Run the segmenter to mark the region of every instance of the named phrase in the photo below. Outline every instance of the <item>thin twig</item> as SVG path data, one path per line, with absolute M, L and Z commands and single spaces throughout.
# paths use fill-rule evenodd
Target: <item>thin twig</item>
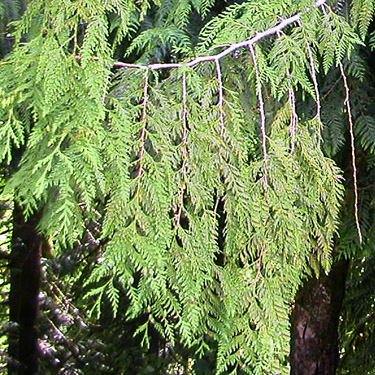
M 187 112 L 188 114 L 187 107 L 187 97 L 186 78 L 186 74 L 187 73 L 183 72 L 182 77 L 181 87 L 182 91 L 182 110 L 181 117 L 183 130 L 182 134 L 183 156 L 186 157 L 187 155 Z
M 218 104 L 219 114 L 220 134 L 220 138 L 224 140 L 225 130 L 224 118 L 223 101 L 223 90 L 222 75 L 219 60 L 215 60 L 215 64 L 217 76 L 218 84 Z
M 261 80 L 258 68 L 256 54 L 252 45 L 250 44 L 248 47 L 253 61 L 256 80 L 256 92 L 258 100 L 260 119 L 261 140 L 264 168 L 264 182 L 267 186 L 266 164 L 268 160 L 268 155 L 266 143 L 266 121 L 264 109 L 264 103 L 263 99 L 262 92 Z
M 103 92 L 102 103 L 104 104 L 106 100 L 107 96 L 107 91 L 109 83 L 110 78 L 109 75 L 106 78 Z
M 230 43 L 224 43 L 226 44 L 221 44 L 215 45 L 212 47 L 207 50 L 210 51 L 220 48 L 232 46 L 231 45 Z
M 322 96 L 321 100 L 323 101 L 332 93 L 334 89 L 341 80 L 341 78 L 338 78 L 327 92 Z
M 288 98 L 290 106 L 291 112 L 290 126 L 291 142 L 291 149 L 290 151 L 293 155 L 295 148 L 296 134 L 296 130 L 298 121 L 298 117 L 296 113 L 295 102 L 295 96 L 294 91 L 291 84 L 290 83 L 290 87 L 288 89 Z
M 143 90 L 142 114 L 141 119 L 142 127 L 140 131 L 139 149 L 137 158 L 139 166 L 137 174 L 136 178 L 141 176 L 143 171 L 142 162 L 143 157 L 145 150 L 145 146 L 146 124 L 146 111 L 148 99 L 148 70 L 146 70 L 144 83 Z
M 220 196 L 218 192 L 216 192 L 216 201 L 214 207 L 214 211 L 213 211 L 216 217 L 217 214 L 218 206 L 220 200 Z
M 181 113 L 182 131 L 181 151 L 182 153 L 182 171 L 183 181 L 180 186 L 178 194 L 179 206 L 175 218 L 175 228 L 179 227 L 182 212 L 183 210 L 183 197 L 186 186 L 187 172 L 186 173 L 187 150 L 187 98 L 186 77 L 186 73 L 183 71 L 181 83 L 182 97 L 182 109 Z
M 296 134 L 296 130 L 298 122 L 298 117 L 296 113 L 295 100 L 295 94 L 293 88 L 292 82 L 292 78 L 290 72 L 288 68 L 286 68 L 286 75 L 288 79 L 289 83 L 288 92 L 288 100 L 290 108 L 291 113 L 290 116 L 290 125 L 291 143 L 291 147 L 290 151 L 293 155 L 295 148 Z M 281 31 L 277 33 L 279 38 L 280 38 L 282 33 Z M 284 58 L 285 63 L 287 64 L 286 58 Z M 300 22 L 298 21 L 298 22 L 300 26 Z
M 265 249 L 265 244 L 262 242 L 260 246 L 261 248 L 259 256 L 257 260 L 256 261 L 256 276 L 257 280 L 262 278 L 261 270 L 262 266 L 262 262 Z
M 76 23 L 74 28 L 73 45 L 73 54 L 76 55 L 77 55 L 77 44 L 78 46 L 77 39 L 77 25 Z
M 317 80 L 316 75 L 316 66 L 313 57 L 311 48 L 309 42 L 306 40 L 305 42 L 307 54 L 308 56 L 310 68 L 310 72 L 312 79 L 314 87 L 315 94 L 316 112 L 316 116 L 319 121 L 321 120 L 321 106 L 319 89 Z
M 82 60 L 82 56 L 78 55 L 75 55 L 74 53 L 73 57 L 76 61 L 80 61 Z M 92 59 L 94 61 L 100 61 L 99 57 L 95 56 L 93 56 Z M 114 66 L 116 66 L 116 62 L 115 61 Z
M 180 223 L 180 221 L 183 209 L 183 200 L 184 186 L 183 188 L 181 187 L 178 192 L 178 196 L 179 204 L 177 211 L 177 213 L 174 219 L 175 223 L 175 227 L 176 229 L 179 227 Z
M 316 117 L 319 123 L 319 127 L 318 146 L 320 146 L 320 140 L 322 131 L 321 114 L 321 102 L 319 88 L 317 79 L 316 74 L 317 68 L 314 60 L 313 55 L 309 41 L 306 38 L 305 43 L 305 44 L 307 55 L 309 60 L 310 72 L 314 87 L 315 97 L 316 113 Z M 303 25 L 300 20 L 299 22 L 298 20 L 299 27 L 303 27 Z
M 362 235 L 360 226 L 359 222 L 358 207 L 358 198 L 357 175 L 356 162 L 355 155 L 355 151 L 354 136 L 351 109 L 349 98 L 349 89 L 346 76 L 344 70 L 343 66 L 341 62 L 338 63 L 345 88 L 346 97 L 345 95 L 344 105 L 346 105 L 348 116 L 350 137 L 351 139 L 351 152 L 352 160 L 353 178 L 354 200 L 354 212 L 355 220 L 359 241 L 362 244 Z

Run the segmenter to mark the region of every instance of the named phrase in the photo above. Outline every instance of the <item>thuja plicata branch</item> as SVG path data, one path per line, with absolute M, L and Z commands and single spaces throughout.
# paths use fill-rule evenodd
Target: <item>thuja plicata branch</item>
M 256 72 L 258 68 L 254 59 L 256 59 L 253 47 L 257 42 L 269 36 L 279 33 L 286 27 L 295 23 L 302 25 L 300 21 L 302 14 L 309 12 L 314 8 L 321 8 L 323 13 L 327 0 L 318 0 L 313 5 L 287 19 L 283 20 L 276 25 L 268 29 L 258 33 L 246 40 L 231 44 L 221 52 L 215 55 L 205 56 L 200 56 L 195 58 L 190 61 L 182 63 L 160 63 L 145 65 L 127 63 L 118 61 L 113 63 L 113 66 L 119 68 L 125 68 L 142 69 L 146 71 L 146 76 L 144 88 L 144 98 L 142 120 L 144 124 L 141 130 L 140 139 L 139 162 L 142 158 L 144 151 L 144 141 L 146 129 L 145 127 L 148 80 L 147 73 L 151 70 L 174 69 L 192 67 L 204 62 L 215 62 L 217 72 L 219 89 L 219 105 L 221 136 L 223 135 L 224 125 L 224 114 L 220 108 L 222 108 L 222 82 L 219 61 L 237 50 L 241 48 L 247 48 L 251 51 L 253 51 L 252 55 Z M 266 145 L 265 118 L 260 84 L 258 84 L 257 89 L 261 119 L 262 149 L 264 162 L 268 160 Z M 307 43 L 306 47 L 310 62 L 312 77 L 316 94 L 317 106 L 317 116 L 320 117 L 320 103 L 317 82 L 315 74 L 315 67 L 310 46 Z M 142 172 L 142 167 L 140 162 L 140 166 L 137 176 L 140 176 Z M 73 55 L 74 59 L 81 60 L 81 56 Z M 93 57 L 93 61 L 99 61 L 99 57 Z M 263 182 L 267 183 L 266 175 Z M 294 148 L 294 142 L 292 138 L 292 147 Z M 259 71 L 257 79 L 259 83 Z M 293 122 L 296 122 L 294 117 Z
M 256 261 L 256 278 L 257 280 L 262 278 L 261 270 L 262 268 L 262 262 L 263 256 L 265 249 L 265 244 L 262 242 L 260 246 L 260 252 L 257 260 Z
M 108 85 L 110 80 L 110 78 L 108 75 L 105 80 L 105 84 L 103 90 L 102 104 L 104 104 L 106 100 L 107 96 Z
M 223 89 L 222 76 L 220 64 L 220 61 L 217 59 L 215 62 L 216 71 L 218 83 L 218 104 L 219 114 L 220 134 L 220 138 L 224 140 L 225 130 L 224 118 L 223 101 Z
M 137 157 L 139 166 L 136 177 L 140 177 L 141 176 L 143 171 L 142 162 L 143 157 L 145 150 L 146 125 L 147 104 L 148 100 L 148 70 L 146 70 L 145 74 L 143 90 L 142 113 L 141 118 L 141 122 L 142 126 L 140 131 L 139 142 L 139 149 Z
M 351 108 L 349 98 L 349 89 L 346 76 L 344 70 L 343 66 L 341 62 L 339 62 L 339 66 L 345 89 L 345 96 L 344 105 L 346 105 L 348 117 L 349 125 L 349 130 L 351 142 L 351 150 L 352 162 L 353 178 L 354 200 L 354 212 L 355 220 L 359 241 L 362 244 L 362 235 L 360 226 L 359 222 L 358 207 L 358 197 L 357 176 L 355 150 L 354 137 L 352 117 L 351 112 Z
M 320 121 L 321 117 L 321 109 L 320 96 L 318 84 L 316 76 L 316 66 L 313 57 L 311 48 L 309 42 L 306 40 L 305 42 L 307 54 L 309 61 L 310 68 L 310 72 L 312 79 L 314 87 L 315 96 L 316 112 L 316 116 L 319 121 Z
M 288 80 L 289 78 L 288 99 L 289 103 L 291 112 L 290 123 L 291 145 L 291 154 L 293 154 L 295 149 L 296 134 L 296 130 L 298 122 L 298 117 L 296 113 L 295 100 L 295 94 L 292 85 L 292 81 L 289 69 L 286 70 Z
M 181 114 L 182 128 L 182 152 L 184 159 L 185 160 L 186 160 L 187 154 L 187 112 L 188 114 L 187 107 L 187 96 L 186 79 L 186 75 L 185 71 L 182 75 L 181 85 L 182 95 L 182 110 Z
M 254 67 L 256 82 L 256 92 L 258 100 L 259 111 L 260 119 L 261 143 L 263 159 L 264 167 L 264 181 L 266 185 L 267 183 L 266 168 L 266 164 L 268 160 L 268 156 L 266 142 L 266 122 L 262 92 L 261 80 L 258 68 L 256 54 L 252 45 L 250 44 L 248 48 L 252 58 Z
M 178 193 L 178 207 L 176 215 L 174 219 L 175 223 L 175 228 L 179 227 L 182 212 L 183 210 L 183 197 L 186 186 L 187 174 L 186 168 L 187 156 L 187 99 L 186 76 L 186 72 L 183 72 L 182 77 L 181 83 L 182 97 L 182 109 L 181 113 L 182 133 L 181 147 L 182 159 L 182 181 Z
M 249 39 L 236 43 L 230 44 L 228 48 L 215 55 L 203 56 L 198 57 L 186 63 L 161 63 L 145 65 L 132 64 L 121 62 L 114 62 L 113 66 L 118 67 L 150 70 L 173 69 L 185 67 L 193 67 L 203 62 L 210 62 L 219 60 L 240 48 L 248 48 L 249 45 L 253 45 L 265 37 L 270 36 L 279 32 L 288 26 L 299 21 L 302 14 L 306 13 L 315 8 L 323 6 L 328 0 L 318 0 L 312 6 L 297 14 L 262 32 L 257 33 Z M 74 57 L 78 60 L 82 59 L 79 55 Z
M 215 62 L 218 80 L 219 102 L 220 137 L 224 137 L 224 114 L 222 106 L 223 102 L 222 85 L 222 79 L 219 61 L 224 57 L 241 48 L 253 49 L 253 45 L 264 38 L 280 32 L 286 27 L 294 23 L 301 25 L 300 19 L 302 14 L 306 13 L 315 8 L 321 7 L 324 12 L 323 7 L 328 0 L 319 0 L 314 3 L 312 7 L 307 8 L 303 11 L 287 19 L 283 20 L 275 26 L 261 32 L 257 33 L 249 39 L 231 44 L 221 52 L 215 55 L 197 57 L 186 63 L 160 63 L 145 65 L 134 64 L 117 61 L 113 63 L 113 67 L 124 68 L 142 69 L 147 71 L 151 70 L 176 69 L 186 67 L 193 67 L 204 62 Z M 310 46 L 307 43 L 306 47 L 311 67 L 311 72 L 316 94 L 317 108 L 317 114 L 320 119 L 320 103 L 317 82 L 315 74 L 315 67 Z M 292 153 L 294 149 L 294 139 L 296 120 L 296 116 L 292 115 L 292 122 L 291 126 L 292 140 Z M 265 147 L 265 131 L 261 133 L 263 138 L 262 142 L 263 156 L 267 161 L 267 153 Z M 81 56 L 73 56 L 77 60 L 81 60 Z M 94 57 L 95 62 L 99 60 L 98 57 Z M 262 100 L 258 105 L 262 105 Z
M 296 113 L 295 104 L 295 96 L 293 88 L 290 86 L 288 89 L 288 100 L 290 105 L 291 113 L 290 127 L 291 141 L 291 151 L 290 149 L 291 154 L 293 154 L 295 149 L 296 131 L 298 121 L 298 117 Z
M 312 51 L 308 40 L 305 40 L 305 45 L 310 67 L 310 72 L 313 83 L 315 95 L 316 117 L 318 121 L 319 125 L 318 143 L 318 147 L 320 147 L 320 140 L 322 131 L 321 112 L 321 100 L 320 96 L 318 83 L 316 75 L 317 68 L 314 60 Z M 300 20 L 298 23 L 301 28 L 303 25 Z
M 298 122 L 298 117 L 296 113 L 295 100 L 295 94 L 293 88 L 292 82 L 292 78 L 290 72 L 288 68 L 286 68 L 286 75 L 288 79 L 289 83 L 288 92 L 288 100 L 290 108 L 290 124 L 291 146 L 290 150 L 291 154 L 293 154 L 295 149 L 295 144 L 296 130 Z M 281 36 L 281 32 L 277 32 L 279 39 Z M 286 59 L 284 57 L 285 63 L 287 63 Z

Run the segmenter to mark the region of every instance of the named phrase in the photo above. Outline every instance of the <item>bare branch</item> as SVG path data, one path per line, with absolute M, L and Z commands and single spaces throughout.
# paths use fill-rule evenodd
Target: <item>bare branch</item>
M 355 155 L 355 151 L 354 136 L 351 109 L 349 98 L 349 89 L 346 76 L 344 70 L 343 66 L 341 62 L 338 63 L 345 88 L 346 97 L 345 95 L 344 105 L 346 105 L 348 116 L 349 126 L 349 130 L 351 141 L 351 152 L 352 160 L 353 178 L 354 200 L 354 212 L 355 220 L 359 241 L 362 244 L 362 237 L 361 230 L 359 222 L 358 209 L 358 198 L 357 175 L 356 162 Z

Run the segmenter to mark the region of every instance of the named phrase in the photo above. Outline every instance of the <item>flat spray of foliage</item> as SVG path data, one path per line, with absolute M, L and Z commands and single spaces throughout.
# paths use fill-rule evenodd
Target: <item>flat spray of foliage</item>
M 218 344 L 217 372 L 245 370 L 250 374 L 287 374 L 286 357 L 289 351 L 289 315 L 291 303 L 303 276 L 310 271 L 329 270 L 331 248 L 343 192 L 340 170 L 321 152 L 321 128 L 319 91 L 316 73 L 328 71 L 348 56 L 354 43 L 360 43 L 369 22 L 360 10 L 363 1 L 354 1 L 360 35 L 324 1 L 257 0 L 233 4 L 202 28 L 198 44 L 193 44 L 186 27 L 192 13 L 205 17 L 213 4 L 213 0 L 137 1 L 124 0 L 88 1 L 33 0 L 22 19 L 15 24 L 15 48 L 0 66 L 1 125 L 0 130 L 0 157 L 7 164 L 18 163 L 16 149 L 24 150 L 16 172 L 10 176 L 6 189 L 24 209 L 26 215 L 41 210 L 40 232 L 53 236 L 54 245 L 63 249 L 80 236 L 85 222 L 97 208 L 105 205 L 102 236 L 103 258 L 86 283 L 99 286 L 88 294 L 98 299 L 93 312 L 99 313 L 101 300 L 105 296 L 111 300 L 115 314 L 126 314 L 130 319 L 148 311 L 149 321 L 138 329 L 147 344 L 149 324 L 153 324 L 172 344 L 177 340 L 204 353 L 208 336 Z M 309 96 L 316 100 L 316 113 L 310 118 L 299 118 L 295 102 Z M 149 64 L 156 46 L 168 46 L 173 65 Z M 161 27 L 138 29 L 148 11 L 161 12 Z M 119 311 L 119 283 L 126 288 L 130 304 L 127 311 Z M 125 46 L 125 56 L 118 57 L 119 46 Z M 219 222 L 224 224 L 223 233 L 219 235 Z

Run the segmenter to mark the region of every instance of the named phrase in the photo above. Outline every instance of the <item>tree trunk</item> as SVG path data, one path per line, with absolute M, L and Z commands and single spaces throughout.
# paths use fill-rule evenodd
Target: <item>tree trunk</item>
M 9 321 L 15 323 L 15 328 L 9 335 L 9 354 L 12 360 L 8 367 L 8 375 L 29 375 L 36 374 L 38 370 L 38 359 L 39 355 L 38 336 L 38 331 L 37 327 L 39 304 L 38 300 L 40 284 L 41 268 L 40 262 L 42 241 L 41 236 L 37 233 L 36 229 L 39 219 L 39 215 L 33 215 L 25 222 L 21 207 L 15 206 L 13 214 L 13 228 L 12 249 L 10 257 L 10 283 L 9 306 Z
M 331 271 L 328 275 L 322 275 L 319 279 L 313 278 L 308 279 L 298 292 L 292 313 L 291 322 L 291 375 L 335 375 L 337 368 L 339 356 L 338 349 L 338 328 L 340 313 L 345 292 L 345 285 L 348 267 L 348 261 L 341 260 L 334 264 Z

